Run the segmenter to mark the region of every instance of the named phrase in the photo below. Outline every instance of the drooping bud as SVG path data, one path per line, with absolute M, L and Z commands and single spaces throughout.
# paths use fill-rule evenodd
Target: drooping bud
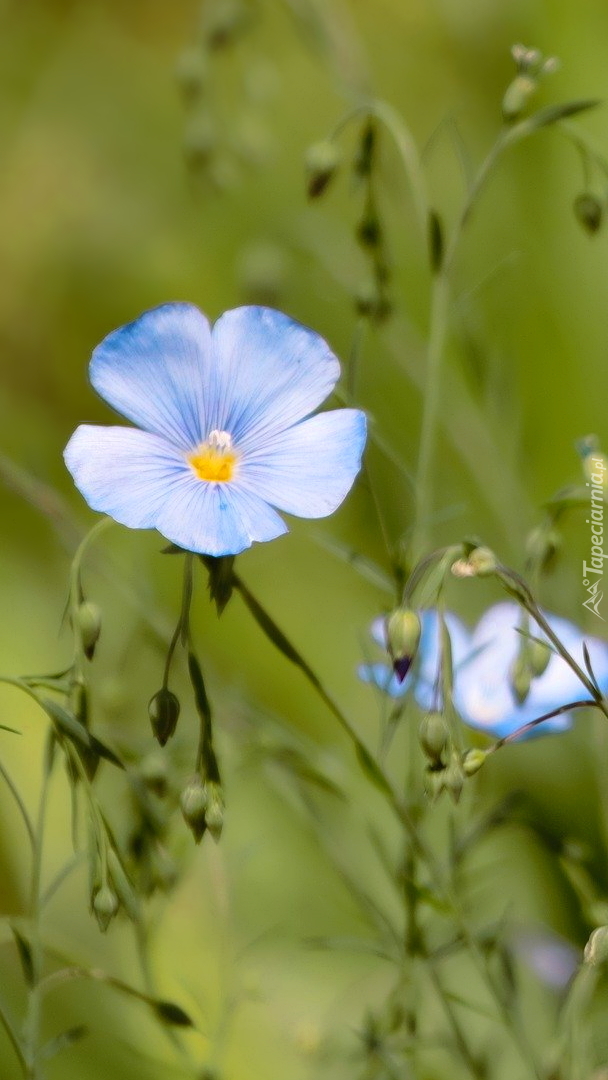
M 435 766 L 429 765 L 425 771 L 424 776 L 424 787 L 427 797 L 434 803 L 439 797 L 445 788 L 446 776 L 446 769 L 442 766 Z
M 205 812 L 205 823 L 215 842 L 219 841 L 224 823 L 224 802 L 222 790 L 219 784 L 210 780 L 207 784 L 207 804 Z
M 79 606 L 77 612 L 77 623 L 83 649 L 87 659 L 92 660 L 95 651 L 95 647 L 100 635 L 101 629 L 101 615 L 99 607 L 95 603 L 88 601 L 83 601 Z
M 206 67 L 203 51 L 196 48 L 187 48 L 178 58 L 175 71 L 175 77 L 180 91 L 185 101 L 189 104 L 195 101 L 200 94 L 204 84 L 206 75 Z
M 559 533 L 553 528 L 538 526 L 529 533 L 526 542 L 526 553 L 529 561 L 533 566 L 537 566 L 542 570 L 549 570 L 561 545 L 561 539 Z
M 531 673 L 534 679 L 540 676 L 545 672 L 553 654 L 552 650 L 548 644 L 537 639 L 530 641 L 528 649 L 528 660 Z
M 323 193 L 334 176 L 340 164 L 340 156 L 334 143 L 329 140 L 324 140 L 309 147 L 305 157 L 305 167 L 307 175 L 307 190 L 309 198 L 317 198 Z
M 401 607 L 392 612 L 387 618 L 386 625 L 387 647 L 393 663 L 393 668 L 399 682 L 403 682 L 406 676 L 417 651 L 420 639 L 421 629 L 420 617 L 416 611 Z
M 206 814 L 208 802 L 207 788 L 199 776 L 194 776 L 189 782 L 181 794 L 180 802 L 183 818 L 193 833 L 196 843 L 200 842 L 207 827 Z
M 523 704 L 529 693 L 532 680 L 532 676 L 527 649 L 523 649 L 519 653 L 514 662 L 511 671 L 511 686 L 515 696 L 519 704 Z
M 465 752 L 462 758 L 462 768 L 464 775 L 468 777 L 474 775 L 484 764 L 491 751 L 478 748 L 471 748 Z
M 442 756 L 448 744 L 449 738 L 449 730 L 443 715 L 438 712 L 431 712 L 425 715 L 420 725 L 419 733 L 420 743 L 425 754 L 433 764 L 438 765 L 442 764 Z
M 112 888 L 107 883 L 98 889 L 93 898 L 93 911 L 96 917 L 99 927 L 102 932 L 106 931 L 110 923 L 117 913 L 119 906 L 119 900 Z
M 584 950 L 584 962 L 591 966 L 596 966 L 605 965 L 608 960 L 608 926 L 604 925 L 595 929 L 590 936 Z
M 454 753 L 445 772 L 444 785 L 454 803 L 458 803 L 461 795 L 464 783 L 464 774 L 461 762 L 458 756 Z
M 150 700 L 148 710 L 153 733 L 160 745 L 164 746 L 170 737 L 174 734 L 179 716 L 180 710 L 180 704 L 178 698 L 166 687 L 162 687 Z
M 156 795 L 161 798 L 167 793 L 168 769 L 165 757 L 156 751 L 146 755 L 141 761 L 138 766 L 138 773 L 145 787 Z
M 576 197 L 573 204 L 573 208 L 576 218 L 582 227 L 591 235 L 595 234 L 599 229 L 601 225 L 603 216 L 603 205 L 592 192 L 583 192 Z

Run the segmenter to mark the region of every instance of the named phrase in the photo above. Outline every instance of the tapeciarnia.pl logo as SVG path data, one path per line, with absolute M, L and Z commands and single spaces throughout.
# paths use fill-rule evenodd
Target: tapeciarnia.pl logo
M 590 562 L 583 560 L 583 584 L 588 594 L 582 605 L 603 620 L 599 609 L 603 596 L 604 561 L 608 556 L 603 550 L 604 540 L 603 520 L 604 516 L 604 491 L 606 464 L 602 456 L 590 456 L 589 461 L 594 470 L 589 472 L 590 480 L 586 483 L 590 490 L 590 518 L 585 520 L 591 527 Z

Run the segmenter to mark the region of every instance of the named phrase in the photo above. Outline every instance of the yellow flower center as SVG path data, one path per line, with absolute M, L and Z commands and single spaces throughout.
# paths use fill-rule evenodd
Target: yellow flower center
M 229 482 L 233 477 L 238 460 L 238 455 L 234 450 L 230 433 L 213 429 L 208 436 L 206 441 L 198 446 L 187 458 L 189 464 L 198 478 L 210 482 Z

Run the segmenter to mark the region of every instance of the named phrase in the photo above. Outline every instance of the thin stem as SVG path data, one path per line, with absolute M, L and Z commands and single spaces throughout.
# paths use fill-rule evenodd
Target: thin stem
M 484 1080 L 486 1072 L 483 1062 L 478 1059 L 470 1048 L 451 1000 L 444 988 L 435 965 L 429 961 L 428 970 L 431 981 L 444 1009 L 447 1018 L 456 1044 L 462 1059 L 473 1077 Z
M 27 1015 L 24 1027 L 24 1053 L 26 1064 L 26 1077 L 30 1080 L 38 1080 L 38 1051 L 40 1035 L 41 1005 L 40 984 L 42 976 L 43 950 L 40 933 L 41 899 L 41 886 L 45 822 L 51 774 L 50 757 L 45 753 L 42 781 L 35 832 L 30 892 L 31 960 L 32 974 L 28 997 Z
M 34 828 L 28 811 L 18 789 L 4 765 L 0 761 L 0 773 L 11 793 L 18 808 L 26 829 L 32 850 L 35 853 L 36 841 Z
M 433 474 L 435 467 L 436 444 L 440 413 L 440 393 L 447 328 L 449 301 L 449 283 L 445 268 L 434 277 L 432 295 L 426 381 L 418 458 L 416 482 L 416 508 L 412 542 L 412 550 L 415 558 L 422 554 L 425 547 L 432 511 Z
M 0 1023 L 4 1030 L 12 1046 L 24 1076 L 27 1078 L 28 1074 L 28 1066 L 21 1043 L 13 1025 L 6 1012 L 4 1006 L 0 1003 Z

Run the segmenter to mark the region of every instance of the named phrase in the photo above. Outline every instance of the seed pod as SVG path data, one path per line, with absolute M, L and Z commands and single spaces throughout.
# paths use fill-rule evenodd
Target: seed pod
M 166 687 L 162 687 L 150 700 L 148 710 L 153 733 L 160 745 L 164 746 L 170 737 L 174 734 L 179 716 L 180 710 L 180 704 L 178 698 Z

